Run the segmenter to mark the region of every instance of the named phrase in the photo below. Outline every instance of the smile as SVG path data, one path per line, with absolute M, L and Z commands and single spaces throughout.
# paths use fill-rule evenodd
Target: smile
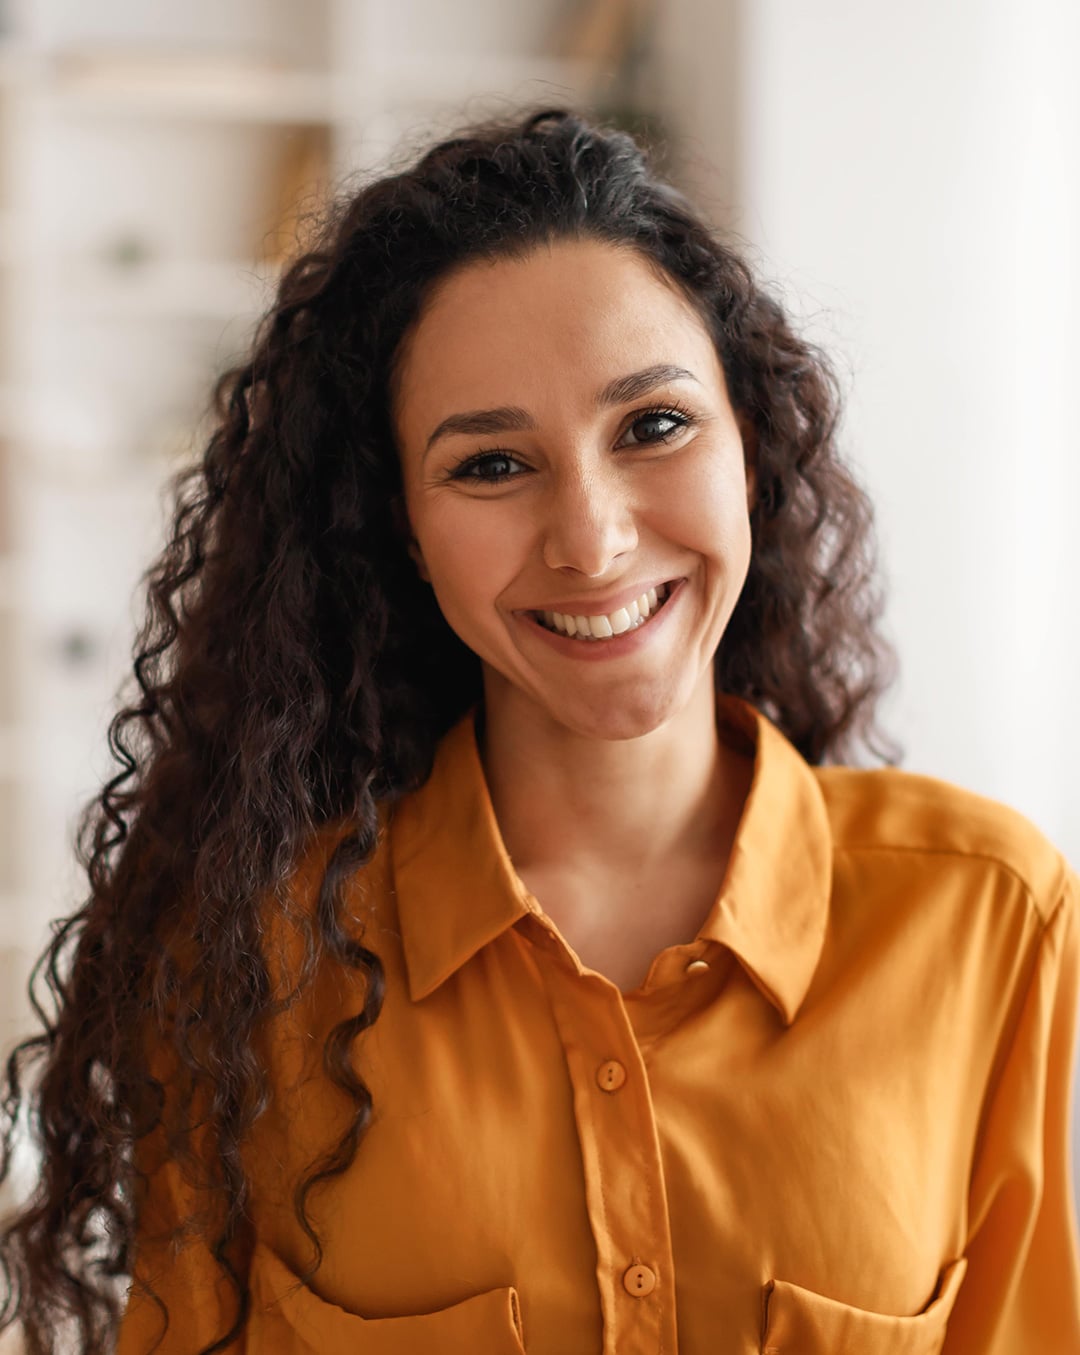
M 550 611 L 534 611 L 529 614 L 540 625 L 550 631 L 571 638 L 584 641 L 605 641 L 639 628 L 661 609 L 670 595 L 672 584 L 665 583 L 648 591 L 613 613 L 596 615 L 573 615 Z

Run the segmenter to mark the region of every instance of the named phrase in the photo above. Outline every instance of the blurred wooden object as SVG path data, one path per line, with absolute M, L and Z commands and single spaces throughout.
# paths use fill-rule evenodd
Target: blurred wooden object
M 664 135 L 650 87 L 653 30 L 657 19 L 657 0 L 589 0 L 584 5 L 570 0 L 557 29 L 556 46 L 564 58 L 585 64 L 592 73 L 592 110 L 611 124 L 632 132 L 653 145 L 663 145 Z
M 309 125 L 290 129 L 284 139 L 278 169 L 273 187 L 273 205 L 269 214 L 267 231 L 256 252 L 257 262 L 272 268 L 280 268 L 305 249 L 331 179 L 331 131 L 327 126 Z
M 590 0 L 584 4 L 571 1 L 557 28 L 556 45 L 561 55 L 569 59 L 589 63 L 598 72 L 618 73 L 632 55 L 651 25 L 655 10 L 655 0 Z

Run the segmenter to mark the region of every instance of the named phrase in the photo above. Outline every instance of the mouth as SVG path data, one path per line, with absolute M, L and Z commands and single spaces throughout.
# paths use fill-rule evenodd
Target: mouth
M 549 611 L 531 611 L 527 614 L 542 627 L 558 635 L 588 643 L 602 642 L 633 631 L 647 624 L 664 606 L 679 580 L 671 580 L 647 591 L 624 607 L 605 615 L 572 615 Z

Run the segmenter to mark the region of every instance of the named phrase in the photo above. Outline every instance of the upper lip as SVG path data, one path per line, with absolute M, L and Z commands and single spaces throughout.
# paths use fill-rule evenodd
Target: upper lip
M 575 615 L 609 615 L 620 609 L 625 607 L 645 593 L 664 584 L 673 584 L 679 581 L 679 577 L 663 576 L 654 580 L 628 586 L 618 592 L 589 598 L 580 598 L 576 600 L 552 602 L 540 607 L 522 609 L 527 611 L 542 612 L 547 611 Z

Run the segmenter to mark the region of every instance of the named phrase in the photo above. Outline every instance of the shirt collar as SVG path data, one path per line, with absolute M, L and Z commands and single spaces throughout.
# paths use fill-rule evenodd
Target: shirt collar
M 723 715 L 754 742 L 755 772 L 722 888 L 698 935 L 729 947 L 758 988 L 790 1025 L 805 998 L 823 946 L 831 885 L 831 833 L 824 798 L 812 769 L 777 728 L 747 702 L 724 696 Z M 391 850 L 400 928 L 412 1000 L 422 1000 L 486 944 L 537 907 L 514 869 L 499 832 L 476 743 L 473 707 L 440 741 L 429 780 L 396 806 L 391 823 Z

